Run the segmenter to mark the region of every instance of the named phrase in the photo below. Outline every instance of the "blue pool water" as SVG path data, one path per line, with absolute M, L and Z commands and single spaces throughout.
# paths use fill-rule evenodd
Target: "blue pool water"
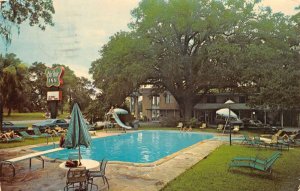
M 168 131 L 140 131 L 138 132 L 122 134 L 117 136 L 112 136 L 92 139 L 92 144 L 90 148 L 81 147 L 82 158 L 85 159 L 101 160 L 105 158 L 110 161 L 117 161 L 141 163 L 146 163 L 153 162 L 162 158 L 185 148 L 201 141 L 208 139 L 213 138 L 213 134 L 195 133 L 188 132 Z M 52 158 L 56 158 L 66 160 L 70 154 L 78 153 L 78 148 L 76 149 L 65 149 L 58 152 L 48 154 L 45 156 Z M 34 148 L 34 150 L 41 151 L 52 149 L 54 145 L 45 146 Z

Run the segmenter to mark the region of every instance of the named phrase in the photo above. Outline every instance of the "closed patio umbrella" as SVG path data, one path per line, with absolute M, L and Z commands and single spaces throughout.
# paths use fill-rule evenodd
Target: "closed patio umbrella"
M 89 147 L 91 143 L 91 137 L 88 131 L 88 128 L 83 116 L 77 103 L 75 103 L 72 110 L 71 117 L 65 142 L 65 147 L 71 149 L 71 148 L 75 149 L 75 148 L 79 147 L 79 165 L 80 163 L 80 146 L 82 145 L 86 147 Z

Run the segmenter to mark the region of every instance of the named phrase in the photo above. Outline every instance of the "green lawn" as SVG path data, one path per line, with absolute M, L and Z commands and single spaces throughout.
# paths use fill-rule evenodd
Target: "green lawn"
M 226 145 L 223 145 L 212 153 L 205 159 L 199 162 L 191 168 L 169 183 L 166 187 L 161 190 L 166 191 L 172 191 L 176 190 L 181 191 L 189 190 L 190 191 L 205 191 L 209 190 L 214 191 L 237 191 L 241 190 L 246 191 L 265 191 L 269 190 L 276 191 L 293 191 L 298 190 L 300 174 L 300 150 L 299 148 L 288 151 L 283 151 L 283 155 L 276 162 L 273 167 L 273 172 L 272 177 L 271 175 L 254 170 L 240 168 L 236 168 L 228 172 L 228 165 L 231 159 L 236 156 L 254 156 L 258 155 L 261 157 L 268 157 L 275 150 L 265 149 L 260 149 L 237 145 L 230 146 Z
M 44 113 L 40 112 L 37 112 L 33 113 L 11 113 L 11 116 L 7 116 L 5 113 L 4 116 L 3 115 L 5 121 L 14 121 L 31 120 L 45 120 Z M 69 117 L 69 113 L 65 112 L 65 113 L 58 116 L 58 118 L 66 118 L 68 115 Z
M 4 141 L 4 143 L 0 143 L 0 149 L 11 148 L 16 147 L 29 145 L 33 145 L 43 143 L 47 143 L 47 138 L 39 138 L 35 139 L 26 139 L 23 141 L 18 141 L 5 143 Z M 54 142 L 59 141 L 60 137 L 53 137 L 53 140 L 52 138 L 48 138 L 48 144 L 52 144 Z

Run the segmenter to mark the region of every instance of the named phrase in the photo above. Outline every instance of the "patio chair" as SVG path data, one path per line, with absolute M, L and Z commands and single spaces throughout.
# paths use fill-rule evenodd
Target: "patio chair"
M 242 144 L 246 144 L 252 146 L 260 146 L 260 143 L 259 138 L 258 140 L 255 136 L 253 139 L 249 137 L 249 135 L 245 133 L 243 133 L 244 139 L 242 142 Z
M 232 133 L 236 133 L 240 131 L 238 130 L 240 130 L 238 125 L 235 125 L 232 131 L 234 132 Z
M 218 124 L 217 130 L 222 131 L 224 129 L 224 125 L 222 124 Z
M 205 129 L 207 127 L 206 123 L 202 123 L 200 127 L 198 128 L 202 129 Z
M 179 122 L 177 126 L 179 128 L 181 129 L 179 130 L 182 130 L 184 125 L 183 124 L 182 122 Z
M 22 137 L 26 139 L 26 138 L 31 139 L 41 138 L 39 137 L 41 136 L 35 135 L 30 135 L 25 131 L 20 131 L 22 132 L 18 132 L 20 133 Z
M 33 128 L 35 136 L 36 135 L 42 137 L 51 137 L 51 135 L 47 133 L 40 133 L 42 132 L 38 129 L 40 128 Z
M 88 181 L 87 171 L 85 167 L 80 167 L 78 168 L 70 168 L 68 171 L 67 176 L 66 185 L 64 188 L 64 190 L 69 190 L 69 188 L 71 188 L 75 190 L 77 189 L 80 190 L 88 190 L 88 184 L 87 179 Z
M 253 141 L 249 136 L 248 134 L 244 133 L 243 132 L 244 140 L 243 139 L 242 144 L 253 145 Z
M 98 185 L 97 185 L 93 183 L 94 178 L 102 178 L 103 182 L 106 185 L 107 184 L 109 190 L 109 185 L 108 180 L 105 174 L 105 173 L 106 166 L 107 162 L 108 161 L 103 159 L 100 164 L 100 169 L 97 171 L 89 171 L 88 174 L 88 183 L 91 184 L 91 189 L 92 191 L 92 186 L 95 185 L 97 188 L 98 191 Z
M 271 175 L 272 171 L 272 167 L 276 160 L 280 157 L 281 153 L 282 152 L 274 152 L 271 156 L 265 159 L 262 159 L 257 156 L 255 157 L 236 157 L 232 159 L 229 165 L 229 170 L 233 167 L 244 167 L 261 171 L 270 173 Z

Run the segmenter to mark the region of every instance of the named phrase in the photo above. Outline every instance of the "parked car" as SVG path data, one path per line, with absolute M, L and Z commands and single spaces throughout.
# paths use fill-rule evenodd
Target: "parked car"
M 254 129 L 261 130 L 265 133 L 275 133 L 279 130 L 283 128 L 279 126 L 271 126 L 268 124 L 264 124 L 259 120 L 255 120 L 247 118 L 245 118 L 242 120 L 244 123 L 244 127 L 248 129 Z
M 69 124 L 66 120 L 62 119 L 49 119 L 47 120 L 33 124 L 32 127 L 33 128 L 39 128 L 41 130 L 45 130 L 47 126 L 48 127 L 53 128 L 57 126 L 64 128 L 68 128 Z
M 267 125 L 265 125 L 259 120 L 257 120 L 246 118 L 245 118 L 241 121 L 243 121 L 245 128 L 251 128 L 256 129 L 263 128 Z
M 28 126 L 24 125 L 17 125 L 11 122 L 7 121 L 3 121 L 2 123 L 3 131 L 7 131 L 11 130 L 16 131 L 20 131 L 27 130 L 28 128 Z
M 235 125 L 241 126 L 239 127 L 242 128 L 244 127 L 244 124 L 242 120 L 234 118 L 231 118 L 230 121 L 230 123 L 233 129 L 234 124 Z M 220 124 L 221 124 L 225 125 L 227 118 L 223 116 L 217 115 L 215 121 L 217 125 Z

